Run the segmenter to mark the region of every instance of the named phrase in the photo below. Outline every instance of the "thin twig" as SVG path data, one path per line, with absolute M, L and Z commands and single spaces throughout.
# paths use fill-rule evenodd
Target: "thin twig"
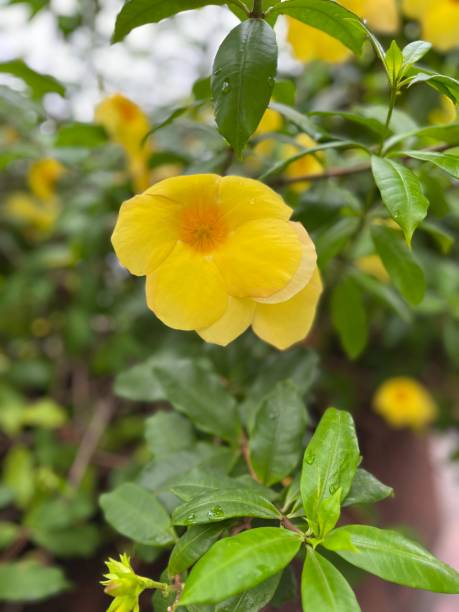
M 281 524 L 286 528 L 294 532 L 303 535 L 305 534 L 293 523 L 287 517 L 283 516 L 281 519 Z
M 241 443 L 241 451 L 247 466 L 250 475 L 255 481 L 260 482 L 258 477 L 253 467 L 251 459 L 249 450 L 248 439 L 243 432 Z
M 95 412 L 82 438 L 77 454 L 69 472 L 69 484 L 77 489 L 97 448 L 99 442 L 113 414 L 114 406 L 112 402 L 105 398 L 97 403 Z

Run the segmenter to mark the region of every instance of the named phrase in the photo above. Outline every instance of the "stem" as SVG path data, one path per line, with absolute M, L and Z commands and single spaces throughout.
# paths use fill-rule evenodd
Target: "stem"
M 397 86 L 391 86 L 391 90 L 390 101 L 387 115 L 385 125 L 386 130 L 388 129 L 390 124 L 395 106 L 397 93 Z M 379 147 L 378 155 L 382 155 L 381 154 L 384 148 L 385 140 L 384 134 L 381 138 L 380 149 Z
M 249 16 L 250 14 L 250 12 L 248 8 L 244 2 L 241 1 L 243 0 L 228 0 L 227 4 L 232 4 L 234 5 L 243 11 L 245 15 Z
M 294 523 L 290 521 L 287 517 L 283 516 L 281 519 L 281 524 L 286 528 L 296 533 L 298 533 L 304 536 L 304 532 L 301 531 Z
M 253 18 L 262 18 L 264 17 L 263 6 L 263 0 L 254 0 L 253 3 L 253 7 L 252 11 L 249 15 Z
M 257 482 L 259 482 L 259 479 L 253 467 L 252 462 L 250 456 L 248 444 L 248 439 L 243 432 L 241 443 L 241 451 L 247 466 L 250 476 Z

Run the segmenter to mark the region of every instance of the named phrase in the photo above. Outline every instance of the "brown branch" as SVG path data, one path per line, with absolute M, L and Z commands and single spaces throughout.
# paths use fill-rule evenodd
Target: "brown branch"
M 247 466 L 250 475 L 255 481 L 260 482 L 260 481 L 253 467 L 249 451 L 248 440 L 245 434 L 243 432 L 241 442 L 241 451 Z
M 294 523 L 290 521 L 287 517 L 283 516 L 281 519 L 281 524 L 287 529 L 299 534 L 304 535 L 304 534 Z

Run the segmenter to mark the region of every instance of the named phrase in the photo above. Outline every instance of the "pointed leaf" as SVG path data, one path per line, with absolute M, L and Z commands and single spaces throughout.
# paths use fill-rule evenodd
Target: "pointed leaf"
M 431 163 L 438 167 L 455 178 L 459 180 L 459 155 L 446 152 L 445 153 L 421 151 L 406 151 L 401 154 L 412 158 Z
M 185 533 L 180 538 L 173 549 L 169 559 L 168 568 L 168 572 L 171 577 L 184 572 L 196 562 L 219 538 L 227 526 L 221 524 L 196 525 L 189 527 Z
M 362 293 L 358 285 L 350 276 L 345 276 L 335 288 L 332 295 L 331 306 L 331 315 L 333 324 L 340 336 L 341 343 L 346 352 L 351 359 L 356 358 L 364 349 L 367 343 L 368 337 L 368 324 L 365 306 L 363 300 Z
M 343 506 L 348 506 L 358 504 L 365 504 L 378 502 L 394 494 L 394 490 L 381 482 L 374 476 L 370 473 L 363 469 L 358 468 L 352 482 L 351 488 L 343 503 Z

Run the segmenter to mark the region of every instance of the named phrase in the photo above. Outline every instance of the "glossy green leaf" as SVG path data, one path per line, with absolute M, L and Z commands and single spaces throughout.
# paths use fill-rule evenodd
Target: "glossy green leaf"
M 188 578 L 180 601 L 182 605 L 205 603 L 216 603 L 255 587 L 287 566 L 297 553 L 301 545 L 301 536 L 285 529 L 272 527 L 262 527 L 248 530 L 239 534 L 219 541 L 199 560 L 192 570 Z
M 358 468 L 356 472 L 349 492 L 343 502 L 343 506 L 349 506 L 357 504 L 362 504 L 375 503 L 393 495 L 394 493 L 393 489 L 379 481 L 376 477 L 362 468 Z
M 271 601 L 279 584 L 281 575 L 280 573 L 269 578 L 255 587 L 215 605 L 213 612 L 257 612 L 264 609 Z
M 173 523 L 177 525 L 190 525 L 224 521 L 229 518 L 238 517 L 252 517 L 276 520 L 280 518 L 280 512 L 272 503 L 257 493 L 247 489 L 231 489 L 219 489 L 211 493 L 206 493 L 183 504 L 176 508 L 172 516 Z
M 200 8 L 207 5 L 221 5 L 226 4 L 226 0 L 127 0 L 124 4 L 120 12 L 117 17 L 115 28 L 112 39 L 113 43 L 120 42 L 131 31 L 135 28 L 150 23 L 155 23 L 181 12 Z
M 377 301 L 386 306 L 387 306 L 394 312 L 404 321 L 408 323 L 412 321 L 412 312 L 405 302 L 391 286 L 369 275 L 357 270 L 353 270 L 352 275 L 353 277 L 366 293 L 372 295 Z
M 404 62 L 407 65 L 411 65 L 417 62 L 425 56 L 432 48 L 432 44 L 428 42 L 422 40 L 418 40 L 410 43 L 404 47 L 402 51 Z
M 68 588 L 69 584 L 60 568 L 53 566 L 45 566 L 33 560 L 17 561 L 0 564 L 0 601 L 20 602 L 41 600 L 52 596 Z
M 396 532 L 363 525 L 349 525 L 336 529 L 337 533 L 343 532 L 349 536 L 356 550 L 337 550 L 338 554 L 350 563 L 381 578 L 401 585 L 443 593 L 459 593 L 459 573 L 439 560 L 421 546 Z
M 321 133 L 312 122 L 310 118 L 289 105 L 283 103 L 277 102 L 271 102 L 270 108 L 278 112 L 286 119 L 302 131 L 310 136 L 314 139 L 318 139 L 320 137 Z
M 306 409 L 300 393 L 296 386 L 289 381 L 279 383 L 274 389 L 263 401 L 257 413 L 254 427 L 251 433 L 249 449 L 253 467 L 261 482 L 267 485 L 272 485 L 280 481 L 292 472 L 300 460 L 302 445 L 308 419 Z
M 346 497 L 350 489 L 360 458 L 358 443 L 352 416 L 347 412 L 329 408 L 322 417 L 317 428 L 308 445 L 304 456 L 301 480 L 301 493 L 306 517 L 313 529 L 317 531 L 323 502 L 335 494 L 337 490 L 341 488 L 341 501 Z
M 341 42 L 355 53 L 359 54 L 366 37 L 365 31 L 362 27 L 358 16 L 336 3 L 325 0 L 287 0 L 273 7 L 270 13 L 288 15 L 306 24 L 323 31 Z
M 196 525 L 189 527 L 177 542 L 170 555 L 168 566 L 168 572 L 171 577 L 184 572 L 190 567 L 220 538 L 226 527 L 227 526 L 219 524 Z
M 52 76 L 40 73 L 32 69 L 22 60 L 18 59 L 0 63 L 0 73 L 8 73 L 20 79 L 30 87 L 33 98 L 41 99 L 46 93 L 57 93 L 63 96 L 65 92 L 64 86 Z
M 412 171 L 401 164 L 390 159 L 372 156 L 372 168 L 374 177 L 381 194 L 383 202 L 392 217 L 403 230 L 406 239 L 409 244 L 415 229 L 426 216 L 429 203 L 423 193 L 420 181 Z
M 421 161 L 430 162 L 455 178 L 459 180 L 459 154 L 451 154 L 447 152 L 443 153 L 438 152 L 416 151 L 405 151 L 401 154 Z
M 173 452 L 190 448 L 195 443 L 195 437 L 192 425 L 189 420 L 179 414 L 172 412 L 159 411 L 145 421 L 145 436 L 149 450 L 155 458 L 165 456 Z
M 353 591 L 344 577 L 331 563 L 317 552 L 308 548 L 305 562 L 303 567 L 301 587 L 303 612 L 359 612 L 360 608 Z
M 236 403 L 234 399 L 225 389 L 216 373 L 212 371 L 207 363 L 194 359 L 184 360 L 178 360 L 170 367 L 155 367 L 154 371 L 164 390 L 163 397 L 171 402 L 175 409 L 184 414 L 193 422 L 196 427 L 207 433 L 213 434 L 229 441 L 236 441 L 240 434 L 240 426 Z
M 395 40 L 393 40 L 388 50 L 385 55 L 385 61 L 388 73 L 392 84 L 395 85 L 399 78 L 404 62 L 404 57 L 400 49 Z
M 333 291 L 331 302 L 331 316 L 333 324 L 340 337 L 341 343 L 348 356 L 352 359 L 356 358 L 364 349 L 368 340 L 368 324 L 365 305 L 364 305 L 362 292 L 353 278 L 349 276 L 345 276 L 338 284 Z
M 455 104 L 459 104 L 459 81 L 449 76 L 438 74 L 420 73 L 411 78 L 409 85 L 410 87 L 418 83 L 425 83 L 440 93 L 451 99 Z
M 215 109 L 215 117 L 219 130 L 239 156 L 250 137 L 256 129 L 269 103 L 274 85 L 277 67 L 277 45 L 274 30 L 262 19 L 248 19 L 232 30 L 222 43 L 215 58 L 212 73 L 211 83 Z
M 103 494 L 100 498 L 100 504 L 104 512 L 105 518 L 116 531 L 137 542 L 150 545 L 166 546 L 174 541 L 175 535 L 171 525 L 169 516 L 164 508 L 153 494 L 135 483 L 124 483 L 110 493 Z
M 376 249 L 384 265 L 396 287 L 401 293 L 410 303 L 415 305 L 421 302 L 424 296 L 425 290 L 425 280 L 423 271 L 416 262 L 411 251 L 403 240 L 401 234 L 397 231 L 382 225 L 376 225 L 371 228 L 371 236 Z

